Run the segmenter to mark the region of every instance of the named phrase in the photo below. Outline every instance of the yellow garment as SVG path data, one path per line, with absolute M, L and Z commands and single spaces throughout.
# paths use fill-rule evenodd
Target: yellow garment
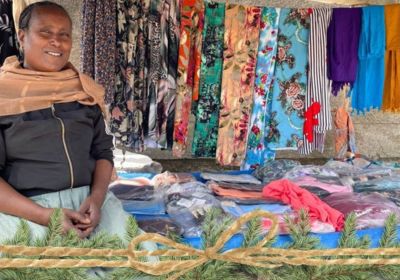
M 40 2 L 40 0 L 13 0 L 13 5 L 12 10 L 15 28 L 16 30 L 16 32 L 18 32 L 19 26 L 19 21 L 20 15 L 25 8 L 26 7 L 31 4 L 36 2 Z
M 395 4 L 385 6 L 386 39 L 385 70 L 386 68 L 383 102 L 382 108 L 384 111 L 395 112 L 400 112 L 400 72 L 398 68 L 400 65 L 400 5 Z
M 104 100 L 104 89 L 88 76 L 77 71 L 69 62 L 66 69 L 58 72 L 43 72 L 35 71 L 23 68 L 15 56 L 7 58 L 0 70 L 0 116 L 12 115 L 31 111 L 48 108 L 55 103 L 63 103 L 77 101 L 82 104 L 89 105 L 93 105 L 98 104 L 106 116 Z

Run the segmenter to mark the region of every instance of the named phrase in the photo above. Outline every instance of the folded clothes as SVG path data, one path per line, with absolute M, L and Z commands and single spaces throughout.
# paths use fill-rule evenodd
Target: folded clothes
M 394 213 L 399 220 L 400 216 L 400 209 L 394 203 L 378 193 L 374 192 L 369 194 L 359 193 L 335 193 L 323 199 L 328 204 L 346 215 L 353 212 L 357 215 L 357 224 L 356 228 L 360 229 L 372 227 L 380 227 L 384 226 L 385 220 L 390 213 Z
M 238 204 L 231 201 L 225 201 L 225 200 L 221 202 L 222 207 L 224 211 L 230 214 L 235 217 L 239 217 L 245 214 L 255 210 L 263 210 L 272 213 L 276 214 L 280 214 L 292 212 L 291 207 L 286 205 L 280 204 L 264 204 L 248 205 Z
M 123 207 L 125 211 L 132 214 L 153 215 L 165 214 L 166 212 L 164 200 L 161 197 L 146 201 L 132 200 L 121 200 Z
M 282 179 L 270 183 L 263 188 L 263 197 L 278 199 L 284 203 L 290 205 L 293 210 L 297 210 L 304 209 L 308 211 L 311 221 L 318 220 L 332 225 L 336 230 L 340 230 L 343 228 L 344 220 L 344 215 L 337 210 L 332 208 L 318 198 L 318 197 L 290 181 L 286 179 Z
M 162 235 L 166 235 L 169 233 L 173 233 L 179 236 L 183 234 L 183 229 L 172 220 L 168 218 L 154 218 L 150 219 L 140 220 L 137 222 L 139 227 L 144 231 L 150 233 L 157 233 Z
M 320 188 L 328 192 L 328 193 L 345 192 L 352 192 L 352 188 L 348 186 L 339 185 L 333 184 L 329 184 L 322 182 L 317 179 L 313 177 L 307 176 L 304 176 L 291 181 L 295 182 L 298 185 L 302 187 L 304 186 Z
M 220 187 L 217 183 L 212 183 L 208 185 L 216 195 L 226 197 L 235 197 L 243 199 L 263 199 L 262 192 L 258 191 L 244 191 L 233 189 L 228 189 Z
M 176 183 L 180 184 L 190 182 L 196 181 L 195 177 L 189 173 L 174 173 L 166 171 L 166 172 L 156 175 L 152 178 L 152 185 L 156 187 L 156 188 L 161 187 L 170 186 Z
M 265 184 L 267 184 L 275 180 L 282 179 L 288 171 L 292 170 L 294 167 L 302 165 L 299 163 L 301 162 L 290 160 L 276 160 L 274 161 L 270 161 L 265 163 L 265 165 L 257 168 L 253 173 L 254 176 L 260 180 Z
M 200 174 L 201 178 L 205 180 L 212 180 L 216 182 L 223 182 L 240 183 L 257 184 L 261 184 L 261 183 L 258 179 L 253 176 L 249 174 L 241 174 L 235 175 L 220 173 L 209 173 L 205 172 Z
M 110 191 L 113 192 L 116 197 L 122 200 L 149 200 L 153 199 L 154 195 L 154 187 L 152 186 L 137 186 L 124 183 L 127 180 L 119 180 L 112 183 L 109 188 Z
M 398 175 L 394 175 L 392 176 L 388 176 L 374 179 L 363 182 L 357 182 L 353 187 L 355 192 L 362 192 L 367 191 L 371 192 L 375 191 L 379 192 L 384 191 L 391 191 L 400 190 L 400 176 Z
M 233 189 L 243 191 L 253 191 L 262 192 L 264 185 L 265 184 L 257 184 L 241 183 L 221 182 L 217 182 L 210 180 L 212 181 L 208 181 L 207 184 L 208 186 L 213 185 L 217 185 L 222 188 L 229 189 Z

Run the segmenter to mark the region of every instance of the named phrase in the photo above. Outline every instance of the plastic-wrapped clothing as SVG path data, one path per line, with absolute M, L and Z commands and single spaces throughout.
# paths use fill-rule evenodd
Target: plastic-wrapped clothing
M 172 220 L 185 230 L 183 234 L 185 237 L 200 236 L 202 231 L 201 228 L 201 224 L 204 218 L 206 211 L 212 208 L 218 208 L 222 209 L 221 206 L 220 201 L 214 197 L 211 190 L 204 184 L 198 181 L 181 184 L 175 184 L 165 189 L 165 196 L 167 208 L 167 212 Z
M 109 187 L 109 190 L 114 193 L 114 195 L 118 198 L 122 200 L 134 200 L 147 201 L 153 199 L 154 195 L 154 187 L 152 186 L 137 186 L 129 184 L 129 180 L 116 180 L 118 181 L 114 181 Z
M 349 176 L 353 177 L 366 176 L 375 176 L 379 175 L 384 176 L 388 176 L 392 175 L 392 170 L 390 167 L 380 166 L 372 163 L 362 168 L 351 164 L 351 163 L 340 161 L 331 160 L 327 162 L 324 166 L 329 168 L 333 170 L 341 176 Z
M 267 184 L 275 180 L 282 179 L 287 172 L 291 170 L 295 167 L 301 165 L 300 162 L 291 160 L 276 160 L 274 161 L 266 162 L 264 166 L 262 167 L 258 167 L 253 173 L 254 176 L 260 180 L 265 184 Z
M 172 185 L 176 183 L 180 184 L 190 182 L 196 181 L 196 180 L 192 174 L 188 173 L 172 173 L 167 171 L 160 174 L 156 175 L 152 178 L 152 185 L 157 188 L 159 187 L 163 187 Z
M 213 191 L 216 195 L 224 197 L 235 197 L 243 199 L 263 199 L 262 192 L 260 191 L 243 191 L 235 189 L 230 189 L 221 187 L 216 183 L 209 183 L 208 185 Z
M 376 191 L 376 192 L 387 191 L 392 191 L 399 190 L 400 192 L 400 175 L 396 175 L 392 176 L 388 176 L 362 182 L 357 182 L 353 187 L 355 192 L 363 192 L 367 191 L 371 192 Z
M 286 205 L 277 203 L 271 204 L 261 204 L 247 205 L 239 204 L 231 201 L 227 201 L 225 200 L 221 202 L 222 207 L 224 210 L 226 212 L 237 218 L 245 214 L 255 210 L 262 210 L 276 214 L 290 213 L 291 211 L 292 213 L 291 207 Z
M 153 233 L 157 233 L 165 236 L 169 232 L 171 232 L 179 236 L 183 234 L 183 229 L 170 219 L 168 218 L 151 218 L 153 219 L 138 220 L 138 224 L 140 228 L 146 232 Z
M 325 202 L 332 207 L 347 215 L 353 212 L 357 215 L 357 220 L 356 229 L 359 229 L 384 226 L 385 220 L 390 213 L 394 213 L 399 220 L 400 216 L 400 208 L 396 206 L 393 202 L 378 193 L 374 192 L 369 194 L 357 193 L 336 193 L 324 198 Z
M 295 182 L 298 185 L 302 187 L 313 187 L 318 188 L 324 190 L 329 193 L 344 192 L 352 192 L 352 188 L 348 186 L 339 185 L 326 183 L 322 182 L 319 180 L 313 177 L 307 176 L 304 176 L 291 181 Z
M 228 189 L 232 189 L 242 191 L 253 191 L 262 192 L 264 185 L 265 184 L 253 184 L 243 183 L 237 184 L 239 183 L 221 182 L 217 182 L 210 180 L 212 181 L 208 181 L 207 184 L 208 186 L 213 185 L 217 185 L 222 188 Z
M 326 233 L 335 232 L 335 228 L 331 224 L 322 222 L 317 220 L 312 220 L 314 221 L 310 221 L 310 232 L 315 233 Z M 292 219 L 296 220 L 297 218 L 297 213 L 293 212 L 291 213 L 280 214 L 276 215 L 278 219 L 278 233 L 281 234 L 288 234 L 289 230 L 286 221 L 286 217 L 290 217 Z M 262 225 L 263 231 L 267 231 L 270 230 L 272 224 L 271 220 L 270 220 L 266 218 L 262 220 Z
M 292 182 L 286 179 L 282 179 L 269 183 L 263 190 L 263 196 L 267 198 L 275 198 L 281 200 L 283 203 L 291 205 L 292 209 L 298 211 L 296 210 L 304 209 L 308 211 L 311 221 L 317 220 L 328 223 L 334 226 L 335 230 L 340 230 L 343 228 L 344 220 L 344 215 L 337 210 L 332 208 L 321 200 L 316 196 L 306 190 L 301 188 Z
M 241 183 L 256 184 L 260 184 L 262 183 L 253 176 L 249 174 L 240 174 L 236 175 L 220 173 L 208 173 L 206 172 L 199 175 L 205 180 L 212 180 L 216 182 L 228 182 L 240 184 Z

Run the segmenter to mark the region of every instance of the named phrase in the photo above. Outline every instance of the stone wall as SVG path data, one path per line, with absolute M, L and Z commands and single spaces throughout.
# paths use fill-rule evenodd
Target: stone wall
M 379 112 L 373 112 L 360 116 L 355 116 L 353 119 L 356 131 L 356 142 L 360 153 L 375 158 L 400 158 L 400 114 L 397 115 Z M 73 19 L 74 27 L 74 31 L 73 35 L 74 39 L 74 48 L 71 60 L 77 67 L 79 64 L 79 53 L 80 49 L 79 45 L 80 31 L 80 16 L 81 0 L 55 0 L 55 2 L 63 5 L 68 11 Z M 296 1 L 286 0 L 282 1 L 264 0 L 231 0 L 230 3 L 238 3 L 251 5 L 285 7 L 316 7 L 329 6 L 317 2 L 309 1 Z M 307 158 L 331 158 L 334 154 L 334 137 L 333 132 L 330 132 L 327 137 L 325 154 L 315 152 Z M 145 153 L 156 159 L 171 159 L 171 152 L 155 150 L 149 150 Z M 296 158 L 302 157 L 295 152 L 279 152 L 277 157 Z M 366 1 L 362 3 L 379 4 L 385 4 L 398 2 L 400 1 Z M 332 98 L 333 109 L 344 100 L 340 98 Z M 191 158 L 188 152 L 185 158 Z

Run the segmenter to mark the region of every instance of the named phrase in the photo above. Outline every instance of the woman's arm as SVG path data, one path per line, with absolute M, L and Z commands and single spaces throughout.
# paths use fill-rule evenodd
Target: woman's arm
M 3 213 L 19 217 L 33 222 L 42 225 L 47 226 L 49 222 L 53 209 L 49 208 L 45 208 L 37 204 L 28 198 L 22 195 L 9 185 L 5 180 L 0 177 L 0 212 Z

